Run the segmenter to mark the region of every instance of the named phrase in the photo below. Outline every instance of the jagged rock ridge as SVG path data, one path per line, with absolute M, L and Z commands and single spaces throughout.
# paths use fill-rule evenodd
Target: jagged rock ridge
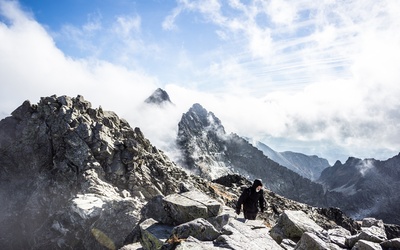
M 114 112 L 105 111 L 101 108 L 95 109 L 81 95 L 75 98 L 51 96 L 42 98 L 38 104 L 32 104 L 27 100 L 8 117 L 0 121 L 0 199 L 3 203 L 0 207 L 0 249 L 46 249 L 62 248 L 89 249 L 102 249 L 98 239 L 101 235 L 106 235 L 116 247 L 122 245 L 139 219 L 139 210 L 147 200 L 157 195 L 174 193 L 180 190 L 180 184 L 194 185 L 189 176 L 168 159 L 166 155 L 155 147 L 144 137 L 139 128 L 132 129 L 124 119 L 120 119 Z

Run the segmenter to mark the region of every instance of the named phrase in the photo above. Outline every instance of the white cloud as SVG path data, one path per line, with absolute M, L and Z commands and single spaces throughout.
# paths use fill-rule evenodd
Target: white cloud
M 267 8 L 267 12 L 271 18 L 274 23 L 281 25 L 291 25 L 296 18 L 297 14 L 297 10 L 294 3 L 293 2 L 284 0 L 271 0 L 268 5 Z
M 1 1 L 1 10 L 6 11 L 10 24 L 0 23 L 0 75 L 2 76 L 0 97 L 2 101 L 0 105 L 0 110 L 9 114 L 25 100 L 29 99 L 33 103 L 39 102 L 40 97 L 52 95 L 67 95 L 71 96 L 82 95 L 96 106 L 102 105 L 104 109 L 116 111 L 119 115 L 126 115 L 128 110 L 142 102 L 156 87 L 158 83 L 156 79 L 145 74 L 114 65 L 105 61 L 94 59 L 85 59 L 75 60 L 64 55 L 55 45 L 54 41 L 45 30 L 35 21 L 24 14 L 18 7 L 15 2 Z
M 141 20 L 140 16 L 130 17 L 124 16 L 120 16 L 118 17 L 117 18 L 117 24 L 114 30 L 117 34 L 122 36 L 123 37 L 128 37 L 133 33 L 139 32 L 141 28 Z
M 177 26 L 175 24 L 175 19 L 180 15 L 183 10 L 184 9 L 180 6 L 179 6 L 175 8 L 170 15 L 167 16 L 162 23 L 162 28 L 165 30 L 176 30 L 177 28 Z

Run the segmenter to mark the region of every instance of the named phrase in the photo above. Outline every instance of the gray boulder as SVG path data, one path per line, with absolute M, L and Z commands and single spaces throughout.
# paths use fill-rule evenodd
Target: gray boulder
M 387 240 L 387 238 L 384 227 L 380 227 L 372 225 L 373 226 L 367 227 L 361 227 L 361 232 L 355 235 L 350 236 L 346 238 L 346 245 L 349 247 L 353 247 L 358 241 L 362 240 L 377 243 L 381 243 Z
M 240 221 L 235 219 L 231 219 L 227 225 L 223 227 L 224 234 L 218 237 L 215 241 L 216 245 L 220 247 L 237 250 L 249 249 L 270 250 L 282 250 L 283 248 L 269 236 L 268 231 L 269 229 L 258 220 L 252 221 L 249 220 L 244 223 Z
M 359 240 L 354 246 L 352 249 L 353 250 L 382 250 L 382 246 L 381 248 L 380 244 L 369 241 L 363 240 Z
M 372 227 L 362 227 L 362 230 L 359 237 L 361 239 L 373 242 L 380 243 L 387 240 L 387 237 L 384 229 L 380 227 L 374 226 L 370 226 Z
M 140 242 L 144 249 L 147 250 L 152 250 L 161 249 L 162 246 L 167 244 L 166 243 L 169 238 L 170 238 L 171 232 L 173 228 L 172 226 L 162 224 L 150 218 L 144 221 L 140 224 L 141 237 Z
M 331 242 L 343 248 L 346 248 L 346 237 L 350 237 L 351 235 L 351 234 L 348 230 L 341 227 L 336 227 L 338 228 L 329 229 L 328 232 L 328 236 Z
M 221 203 L 201 192 L 196 190 L 188 191 L 188 192 L 171 194 L 165 197 L 159 196 L 154 197 L 148 204 L 144 206 L 141 213 L 143 218 L 152 218 L 164 224 L 175 225 L 179 225 L 193 220 L 199 218 L 207 218 L 214 217 L 220 214 L 222 207 Z
M 308 250 L 312 249 L 319 250 L 330 250 L 341 249 L 341 248 L 334 244 L 327 242 L 326 242 L 313 233 L 309 232 L 304 232 L 300 240 L 294 249 L 297 250 Z
M 324 230 L 323 228 L 318 225 L 312 220 L 302 211 L 295 211 L 285 210 L 280 216 L 278 220 L 276 225 L 271 229 L 270 234 L 278 243 L 281 243 L 283 239 L 287 238 L 291 239 L 296 242 L 299 241 L 302 236 L 304 232 L 309 232 L 317 234 L 321 234 Z
M 400 238 L 395 238 L 390 240 L 389 240 L 381 243 L 381 246 L 385 249 L 400 249 Z
M 362 227 L 370 227 L 375 226 L 377 227 L 385 229 L 384 228 L 384 224 L 382 220 L 380 220 L 373 218 L 369 217 L 367 218 L 363 218 L 362 223 Z
M 201 241 L 212 241 L 214 240 L 221 235 L 221 233 L 215 229 L 215 228 L 211 223 L 206 220 L 202 218 L 199 218 L 194 220 L 177 226 L 173 228 L 172 233 L 172 234 L 180 239 L 184 238 L 185 239 L 191 236 Z
M 172 194 L 168 196 L 163 199 L 164 205 L 168 215 L 172 220 L 172 224 L 177 225 L 193 220 L 197 218 L 207 218 L 217 216 L 220 212 L 222 205 L 220 203 L 201 192 L 197 191 L 184 192 L 186 193 Z

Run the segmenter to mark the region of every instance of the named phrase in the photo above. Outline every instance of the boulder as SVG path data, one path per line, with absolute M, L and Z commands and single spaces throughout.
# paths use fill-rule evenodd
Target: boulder
M 326 250 L 332 250 L 327 242 L 325 242 L 316 235 L 310 232 L 304 232 L 301 238 L 294 249 L 297 250 L 307 250 L 311 249 Z
M 372 227 L 362 227 L 362 230 L 359 237 L 361 239 L 373 242 L 380 243 L 387 240 L 387 237 L 384 228 L 379 227 L 375 226 L 370 226 Z
M 207 222 L 208 220 L 217 230 L 221 231 L 224 226 L 229 223 L 230 218 L 235 218 L 236 216 L 235 210 L 229 207 L 225 206 L 223 206 L 220 214 L 214 217 L 207 218 Z
M 384 224 L 382 220 L 380 220 L 373 218 L 367 217 L 369 218 L 363 218 L 361 226 L 364 227 L 370 227 L 375 226 L 381 228 L 385 229 L 384 228 Z
M 202 218 L 199 218 L 194 220 L 177 226 L 173 228 L 172 233 L 172 234 L 180 239 L 185 239 L 191 236 L 201 241 L 212 241 L 214 240 L 221 235 L 221 233 L 215 229 L 215 228 L 211 223 L 206 220 Z
M 237 250 L 249 249 L 266 250 L 280 250 L 284 249 L 280 246 L 269 236 L 268 231 L 269 229 L 258 220 L 248 220 L 244 223 L 236 219 L 231 219 L 227 225 L 223 229 L 224 234 L 220 236 L 215 240 L 215 244 L 220 247 Z
M 374 226 L 370 226 L 372 227 L 361 227 L 361 232 L 355 235 L 350 236 L 346 238 L 346 246 L 351 247 L 355 246 L 355 245 L 358 241 L 363 240 L 377 243 L 381 243 L 387 240 L 385 229 L 380 227 Z
M 283 239 L 287 238 L 291 239 L 296 242 L 299 241 L 303 234 L 303 233 L 308 232 L 319 234 L 325 230 L 318 225 L 312 220 L 302 211 L 297 211 L 285 210 L 280 216 L 278 220 L 276 225 L 271 229 L 270 234 L 278 243 L 281 243 Z
M 163 201 L 164 208 L 168 215 L 167 222 L 173 225 L 177 225 L 191 221 L 198 218 L 206 218 L 213 217 L 217 216 L 220 212 L 222 205 L 217 201 L 213 199 L 201 192 L 196 190 L 183 193 L 176 194 L 172 194 L 164 198 Z
M 336 227 L 338 228 L 329 229 L 328 232 L 328 236 L 331 242 L 341 247 L 346 248 L 346 237 L 352 236 L 350 235 L 352 234 L 348 230 L 341 227 Z
M 381 243 L 381 246 L 385 249 L 400 249 L 400 238 L 395 238 L 390 240 L 389 240 Z
M 144 221 L 140 224 L 141 237 L 140 242 L 144 249 L 147 250 L 152 250 L 161 249 L 162 246 L 165 245 L 167 240 L 169 239 L 171 232 L 173 228 L 172 226 L 162 224 L 150 218 Z
M 369 241 L 363 240 L 359 240 L 354 246 L 352 249 L 353 250 L 382 250 L 382 246 L 381 248 L 380 244 Z

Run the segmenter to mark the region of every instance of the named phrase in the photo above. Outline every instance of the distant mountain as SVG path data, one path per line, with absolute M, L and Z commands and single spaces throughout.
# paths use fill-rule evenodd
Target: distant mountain
M 145 101 L 145 103 L 161 105 L 169 103 L 169 104 L 173 104 L 172 103 L 168 94 L 166 91 L 160 88 L 158 88 L 153 92 L 151 96 L 148 97 Z
M 321 206 L 328 206 L 326 198 L 322 185 L 317 184 L 282 166 L 265 156 L 262 151 L 253 146 L 246 140 L 236 134 L 226 134 L 221 122 L 213 113 L 206 110 L 199 104 L 194 104 L 187 113 L 183 114 L 181 120 L 178 125 L 178 132 L 177 143 L 183 155 L 181 165 L 204 178 L 211 179 L 217 178 L 228 173 L 234 172 L 249 177 L 250 179 L 261 178 L 267 187 L 273 191 L 288 198 L 314 205 Z
M 329 162 L 325 159 L 319 157 L 315 155 L 311 156 L 300 153 L 293 152 L 289 151 L 281 152 L 277 152 L 268 146 L 261 142 L 257 141 L 252 144 L 259 149 L 267 156 L 271 159 L 279 164 L 288 168 L 304 177 L 314 181 L 319 178 L 321 173 L 325 168 L 330 167 Z
M 350 157 L 343 165 L 339 160 L 333 166 L 326 169 L 322 172 L 321 176 L 318 180 L 326 189 L 342 193 L 347 199 L 356 201 L 358 205 L 357 209 L 348 210 L 353 214 L 357 214 L 357 217 L 370 216 L 375 216 L 394 223 L 400 224 L 400 154 L 385 161 L 381 161 L 373 159 L 366 159 L 362 160 L 357 158 Z

